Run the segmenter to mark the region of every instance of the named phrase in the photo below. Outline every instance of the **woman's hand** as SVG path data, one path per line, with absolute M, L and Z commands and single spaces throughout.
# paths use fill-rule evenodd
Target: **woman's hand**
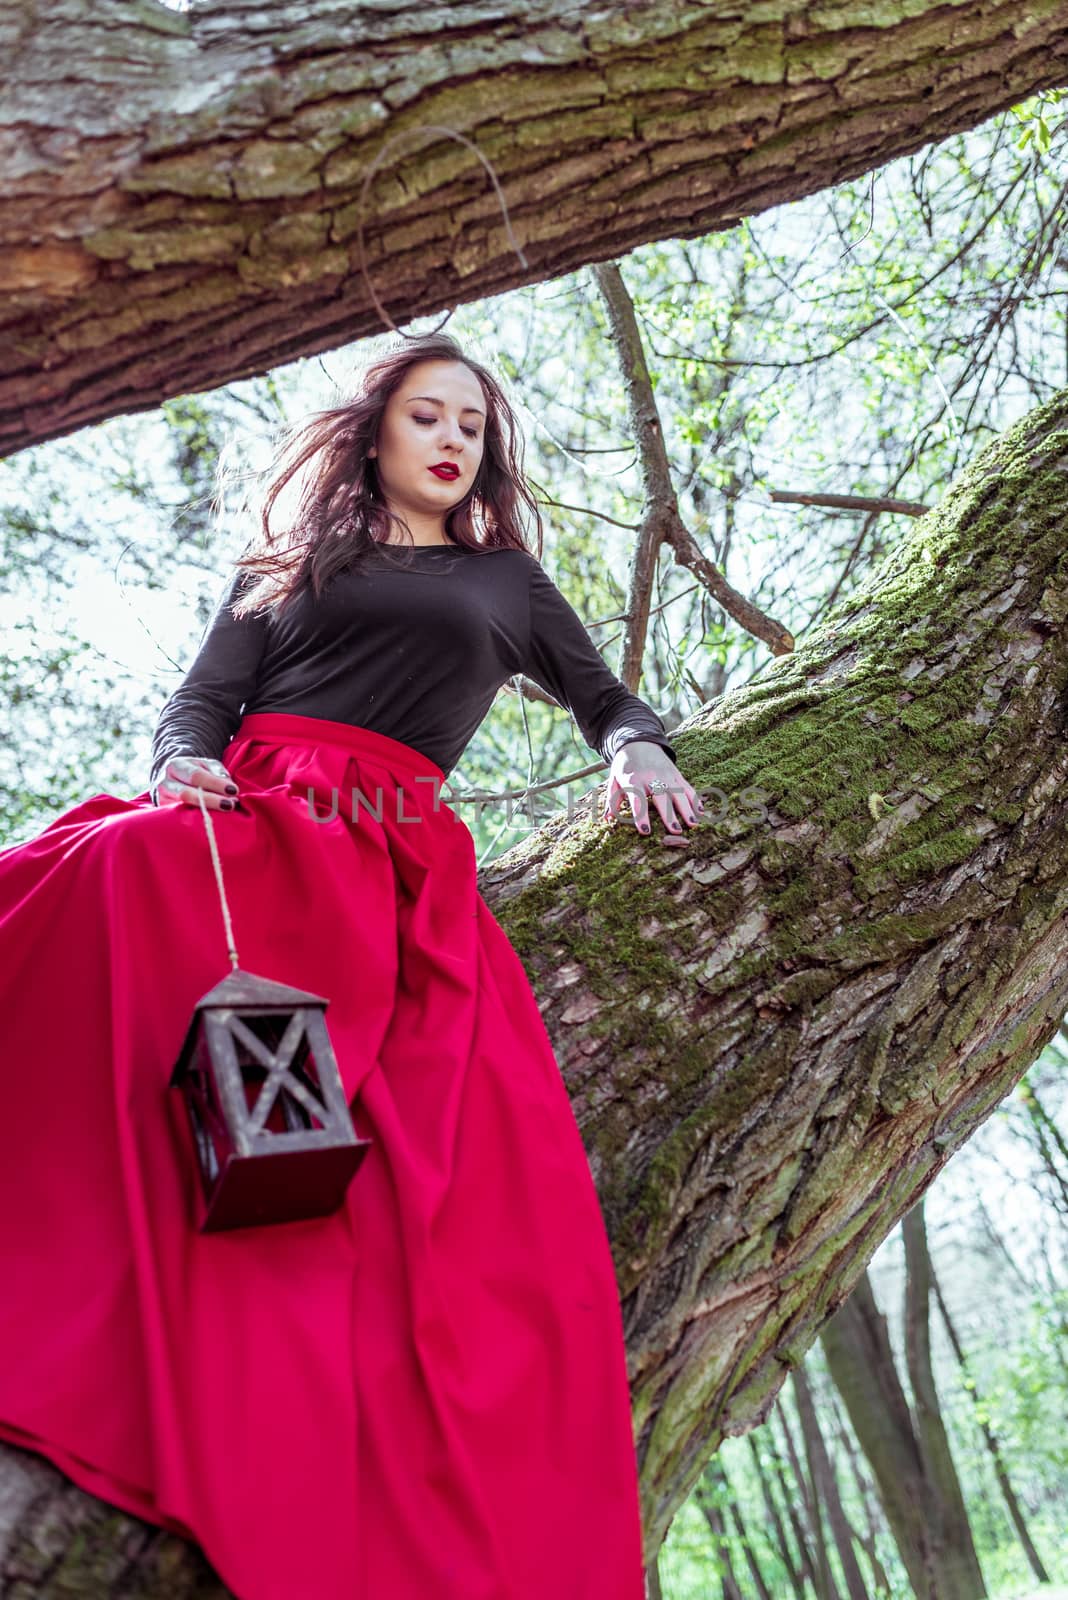
M 704 808 L 698 794 L 682 775 L 663 747 L 653 741 L 635 740 L 621 746 L 611 763 L 606 793 L 604 820 L 610 824 L 618 823 L 624 798 L 628 801 L 632 820 L 640 832 L 648 834 L 650 830 L 648 799 L 650 793 L 669 835 L 683 835 L 679 817 L 691 828 L 700 821 Z
M 173 801 L 200 806 L 199 790 L 204 790 L 204 804 L 206 808 L 231 810 L 236 807 L 238 790 L 229 773 L 220 761 L 211 758 L 189 757 L 175 757 L 168 762 L 157 788 L 158 804 Z

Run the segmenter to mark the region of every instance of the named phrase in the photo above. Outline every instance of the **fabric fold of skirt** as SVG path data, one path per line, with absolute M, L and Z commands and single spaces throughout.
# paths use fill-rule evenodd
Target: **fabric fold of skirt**
M 240 1600 L 644 1600 L 638 1491 L 620 1308 L 608 1239 L 581 1138 L 539 1010 L 520 960 L 478 893 L 472 834 L 442 793 L 442 770 L 411 747 L 373 731 L 288 713 L 247 715 L 221 758 L 241 788 L 241 810 L 211 814 L 241 969 L 327 997 L 326 1022 L 359 1135 L 373 1141 L 338 1211 L 326 1218 L 202 1235 L 193 1221 L 194 1154 L 180 1094 L 167 1083 L 197 1000 L 231 970 L 210 848 L 200 807 L 99 794 L 63 814 L 31 840 L 0 852 L 0 974 L 6 1146 L 0 1177 L 0 1438 L 43 1454 L 91 1494 L 196 1541 Z

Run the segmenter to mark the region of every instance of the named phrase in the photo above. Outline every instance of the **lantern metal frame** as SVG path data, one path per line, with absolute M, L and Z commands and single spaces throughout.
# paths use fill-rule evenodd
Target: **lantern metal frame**
M 337 1210 L 372 1141 L 356 1134 L 325 1020 L 327 998 L 236 969 L 198 1000 L 168 1083 L 182 1092 L 200 1176 L 200 1201 L 193 1207 L 200 1232 L 323 1217 Z

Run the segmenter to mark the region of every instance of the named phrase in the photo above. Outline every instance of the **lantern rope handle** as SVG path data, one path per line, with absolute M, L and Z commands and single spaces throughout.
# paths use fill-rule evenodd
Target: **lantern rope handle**
M 358 254 L 360 271 L 376 309 L 389 328 L 404 338 L 417 339 L 422 335 L 411 335 L 397 327 L 385 309 L 375 290 L 367 270 L 364 222 L 364 210 L 370 181 L 390 146 L 412 134 L 427 133 L 448 135 L 474 152 L 488 173 L 502 210 L 508 241 L 524 268 L 529 269 L 530 263 L 514 234 L 508 209 L 494 166 L 475 142 L 448 125 L 418 124 L 400 130 L 389 137 L 380 148 L 364 176 L 357 207 Z M 436 333 L 452 317 L 454 308 L 448 307 L 440 323 L 431 332 Z
M 239 965 L 238 956 L 234 941 L 232 926 L 224 884 L 221 863 L 209 811 L 205 803 L 203 785 L 196 785 L 198 802 L 205 823 L 215 876 L 219 894 L 232 970 L 237 970 Z

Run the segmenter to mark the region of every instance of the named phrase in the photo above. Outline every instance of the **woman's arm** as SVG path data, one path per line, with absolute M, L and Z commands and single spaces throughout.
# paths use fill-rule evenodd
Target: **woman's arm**
M 270 620 L 264 613 L 234 619 L 230 607 L 244 587 L 256 581 L 257 575 L 239 571 L 228 581 L 226 590 L 204 635 L 197 656 L 181 683 L 161 712 L 153 738 L 149 789 L 154 804 L 159 804 L 158 793 L 168 763 L 177 756 L 192 756 L 218 760 L 240 724 L 242 706 L 252 697 L 265 649 Z
M 530 575 L 530 622 L 527 655 L 522 670 L 570 711 L 585 741 L 610 764 L 621 746 L 638 739 L 660 745 L 674 761 L 675 753 L 661 719 L 644 700 L 629 691 L 601 658 L 582 620 L 533 556 Z

